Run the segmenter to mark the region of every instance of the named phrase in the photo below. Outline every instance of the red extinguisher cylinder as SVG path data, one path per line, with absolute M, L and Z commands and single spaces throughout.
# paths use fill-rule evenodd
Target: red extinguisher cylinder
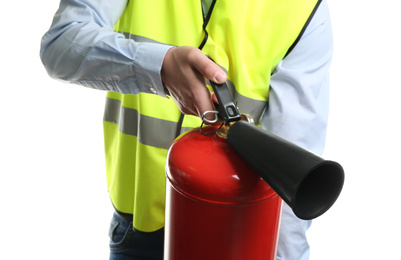
M 276 255 L 282 200 L 274 191 L 229 145 L 226 139 L 217 134 L 207 135 L 202 135 L 198 129 L 193 129 L 180 137 L 174 142 L 169 151 L 166 168 L 167 181 L 166 194 L 165 250 L 164 260 L 242 260 L 246 259 L 259 260 L 274 260 Z M 213 131 L 214 127 L 210 126 L 203 129 L 203 132 Z

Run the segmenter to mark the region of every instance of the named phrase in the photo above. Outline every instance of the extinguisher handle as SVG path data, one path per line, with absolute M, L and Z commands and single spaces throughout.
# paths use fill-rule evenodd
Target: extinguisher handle
M 242 118 L 239 112 L 237 107 L 234 102 L 231 94 L 228 88 L 226 83 L 221 84 L 217 84 L 214 82 L 210 81 L 211 85 L 219 103 L 220 104 L 215 104 L 216 108 L 217 109 L 219 118 L 223 121 L 225 125 L 227 125 L 231 122 L 238 121 Z

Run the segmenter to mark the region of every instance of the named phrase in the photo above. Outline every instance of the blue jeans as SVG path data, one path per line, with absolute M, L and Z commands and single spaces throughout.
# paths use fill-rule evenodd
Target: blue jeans
M 110 243 L 110 260 L 163 260 L 164 233 L 164 229 L 161 229 L 154 232 L 148 233 L 138 231 L 133 228 L 132 222 L 125 219 L 114 212 L 109 231 Z

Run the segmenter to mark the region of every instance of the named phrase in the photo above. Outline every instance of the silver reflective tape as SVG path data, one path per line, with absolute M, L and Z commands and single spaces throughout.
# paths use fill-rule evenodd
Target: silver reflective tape
M 136 136 L 138 141 L 143 144 L 161 148 L 168 149 L 175 138 L 175 134 L 177 126 L 176 122 L 169 121 L 147 116 L 139 114 L 137 110 L 121 106 L 121 101 L 113 99 L 107 98 L 106 103 L 106 107 L 104 117 L 104 121 L 114 123 L 119 125 L 119 132 L 129 135 Z
M 262 116 L 267 106 L 268 102 L 269 101 L 262 101 L 249 98 L 242 95 L 237 92 L 235 92 L 233 96 L 234 96 L 234 100 L 237 102 L 237 106 L 240 112 L 246 114 L 250 114 L 253 118 L 255 122 L 255 124 L 259 124 Z

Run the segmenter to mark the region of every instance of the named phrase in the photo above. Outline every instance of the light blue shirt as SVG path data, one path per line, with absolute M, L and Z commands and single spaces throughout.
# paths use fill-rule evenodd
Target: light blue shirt
M 48 32 L 43 36 L 40 56 L 50 76 L 65 81 L 97 89 L 114 91 L 126 94 L 136 94 L 140 92 L 152 93 L 165 96 L 164 88 L 161 79 L 160 72 L 164 55 L 171 46 L 160 44 L 135 42 L 112 30 L 127 4 L 127 0 L 61 0 L 59 9 Z M 325 141 L 329 101 L 329 67 L 331 62 L 333 47 L 330 17 L 326 0 L 323 0 L 298 43 L 288 56 L 279 63 L 271 78 L 271 87 L 268 107 L 262 117 L 262 127 L 292 142 L 319 154 L 323 152 Z M 311 222 L 297 219 L 285 204 L 283 210 L 277 259 L 309 259 L 309 249 L 305 233 Z

